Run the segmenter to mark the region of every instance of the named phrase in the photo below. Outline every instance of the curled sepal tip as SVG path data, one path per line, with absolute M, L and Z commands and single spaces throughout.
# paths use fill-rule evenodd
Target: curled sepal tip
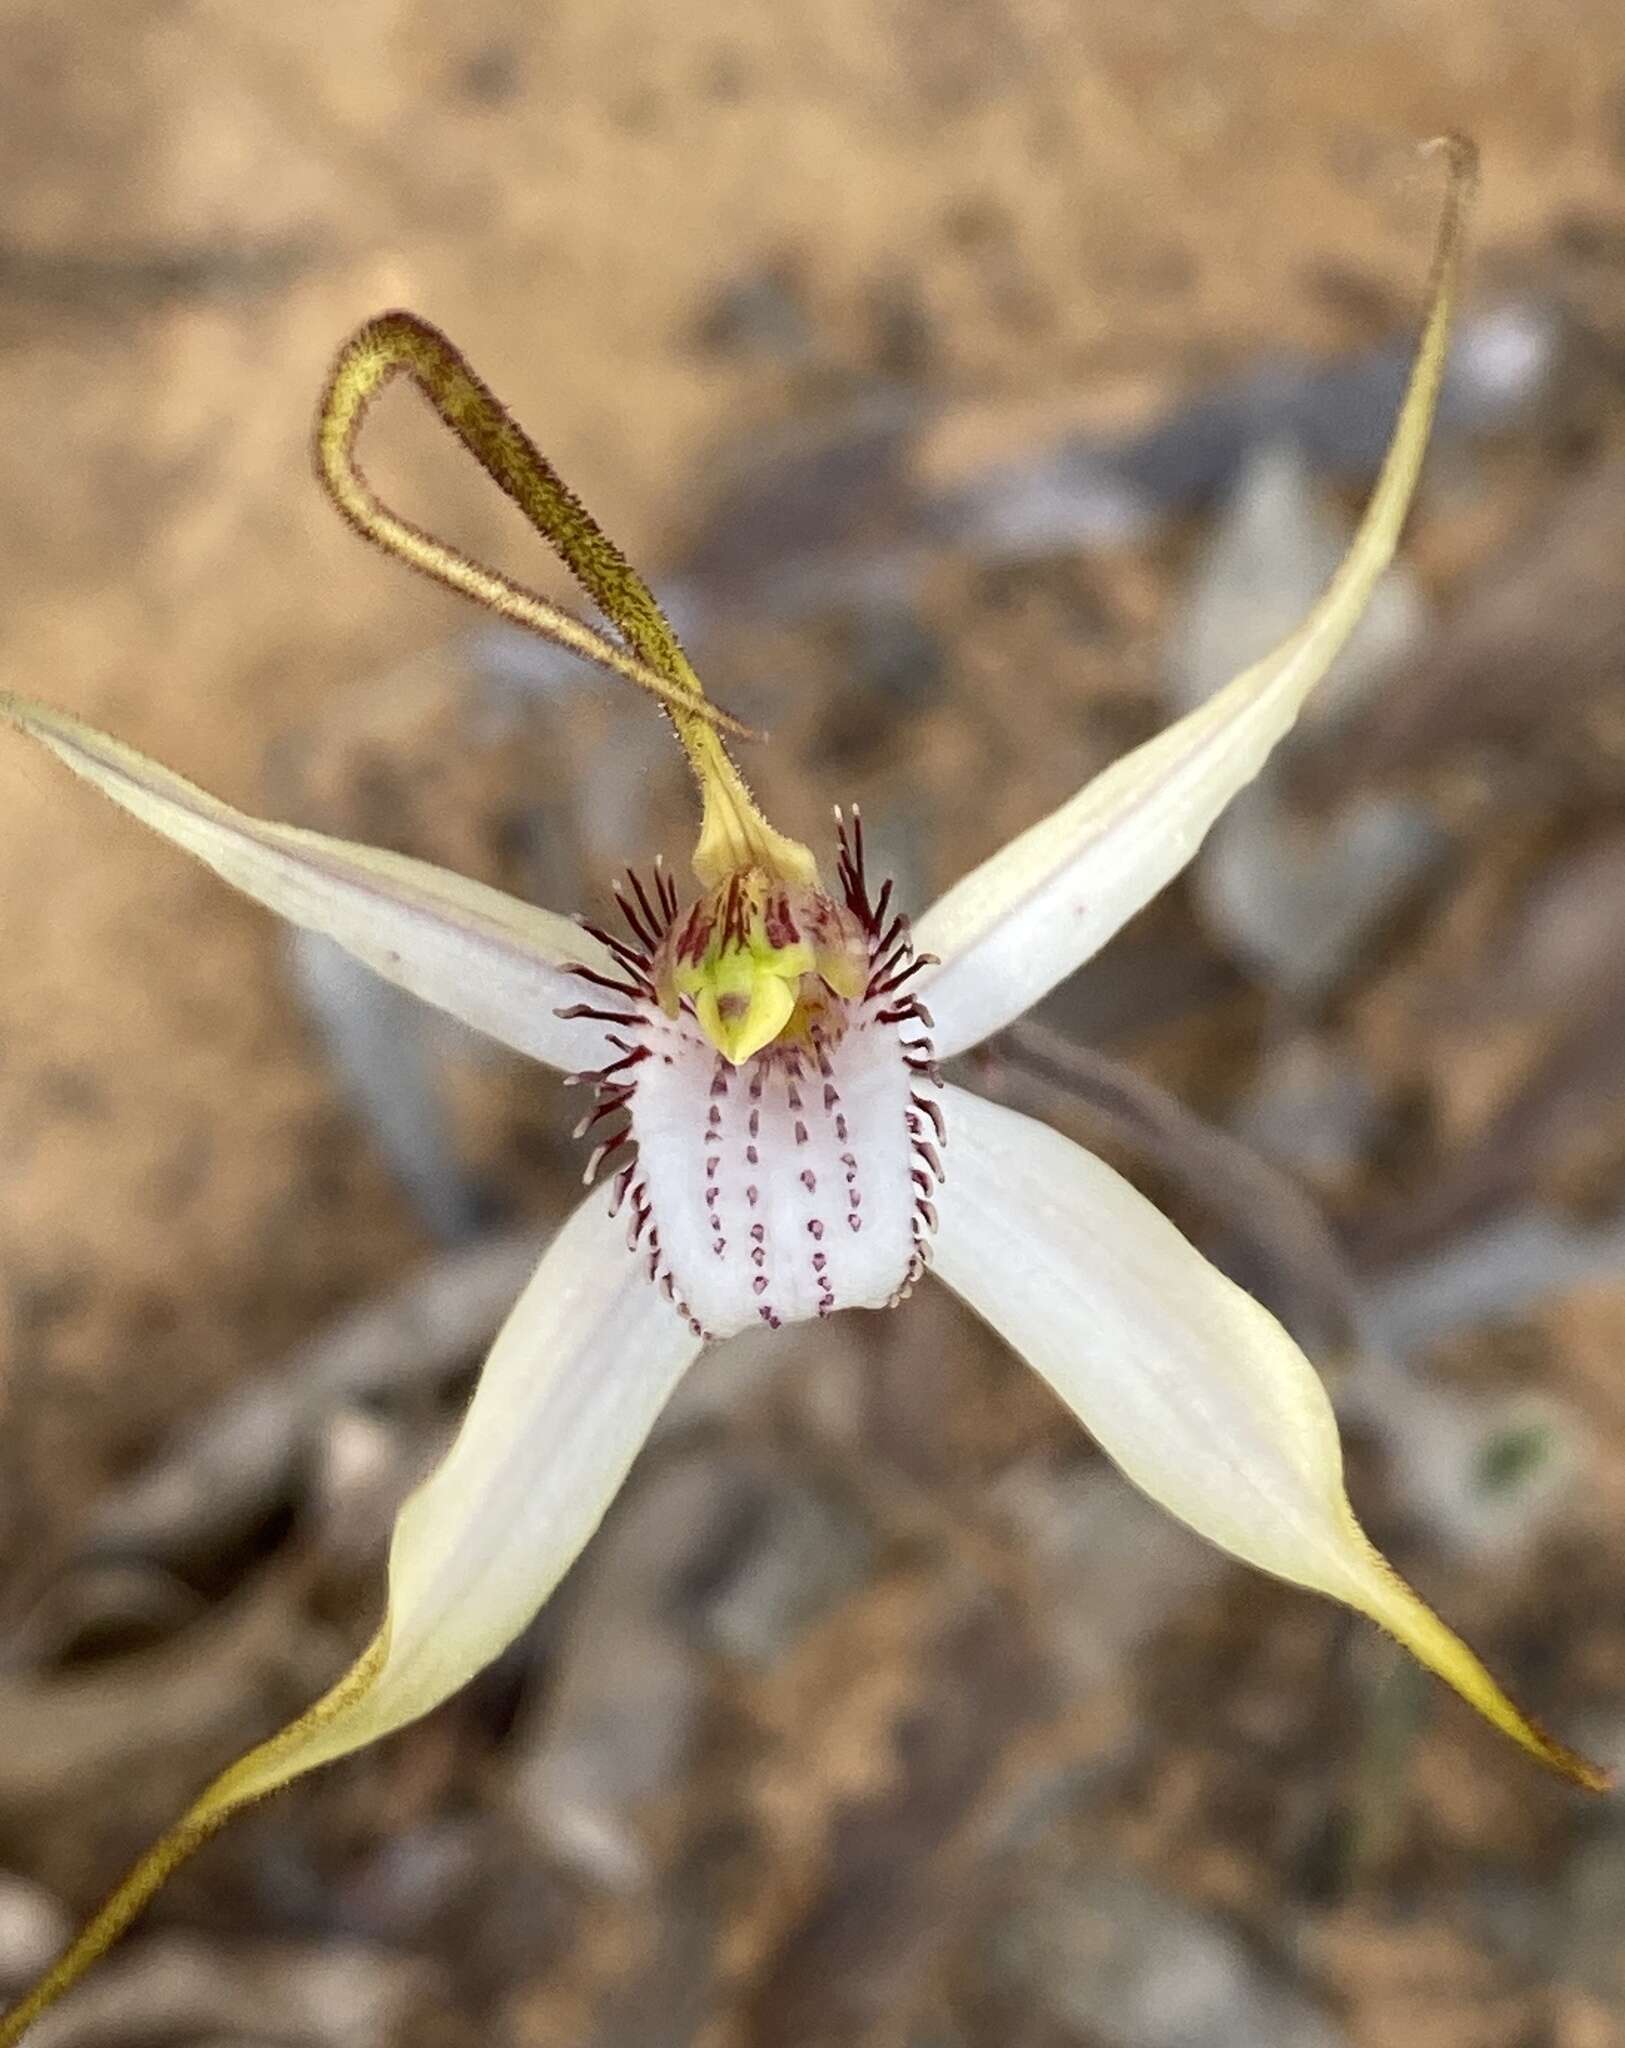
M 740 720 L 710 703 L 650 590 L 449 338 L 409 310 L 391 310 L 368 320 L 342 344 L 319 405 L 315 448 L 317 473 L 340 513 L 363 535 L 418 570 L 509 621 L 623 677 L 660 699 L 676 716 L 753 737 Z M 474 559 L 392 511 L 376 495 L 356 460 L 355 444 L 372 399 L 400 374 L 408 377 L 453 434 L 516 505 L 625 639 L 623 646 L 548 599 Z
M 719 736 L 724 731 L 749 739 L 761 736 L 710 702 L 681 642 L 648 585 L 451 341 L 431 324 L 407 310 L 393 310 L 365 322 L 340 349 L 320 403 L 316 435 L 317 472 L 339 511 L 363 535 L 418 570 L 497 614 L 631 681 L 659 699 L 670 715 L 699 784 L 704 812 L 694 868 L 708 886 L 735 871 L 754 867 L 782 880 L 809 882 L 816 872 L 808 850 L 768 826 Z M 356 461 L 355 444 L 369 405 L 387 384 L 401 374 L 410 379 L 445 425 L 517 507 L 621 636 L 619 643 L 539 594 L 478 562 L 396 514 L 378 498 Z

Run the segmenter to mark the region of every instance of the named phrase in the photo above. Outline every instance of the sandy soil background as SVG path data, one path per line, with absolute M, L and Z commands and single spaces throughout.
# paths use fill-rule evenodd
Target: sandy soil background
M 1239 461 L 1277 428 L 1263 399 L 1221 431 L 1201 405 L 1273 365 L 1334 371 L 1404 337 L 1417 305 L 1437 187 L 1412 144 L 1449 125 L 1484 152 L 1469 317 L 1517 308 L 1540 393 L 1445 439 L 1410 552 L 1427 621 L 1353 730 L 1298 765 L 1303 819 L 1372 791 L 1419 807 L 1442 850 L 1310 998 L 1183 887 L 1049 1013 L 1068 1045 L 1098 1043 L 1269 1153 L 1330 1212 L 1340 1278 L 1393 1306 L 1396 1273 L 1479 1276 L 1414 1346 L 1407 1387 L 1453 1403 L 1414 1430 L 1355 1427 L 1356 1492 L 1376 1536 L 1566 1734 L 1625 1759 L 1625 1289 L 1605 1253 L 1625 1189 L 1624 837 L 1625 29 L 1611 0 L 1560 5 L 790 0 L 784 6 L 155 4 L 0 9 L 0 678 L 101 722 L 230 798 L 596 907 L 620 861 L 684 851 L 685 790 L 642 706 L 526 678 L 456 605 L 358 544 L 319 498 L 306 461 L 312 405 L 335 344 L 366 313 L 406 302 L 452 332 L 639 564 L 703 592 L 711 686 L 776 735 L 753 772 L 788 828 L 822 835 L 829 802 L 861 797 L 916 904 L 1160 720 L 1166 669 Z M 934 1293 L 907 1319 L 853 1319 L 718 1370 L 655 1448 L 592 1557 L 521 1650 L 432 1722 L 249 1817 L 182 1877 L 53 2042 L 704 2044 L 1438 2043 L 1440 2048 L 1602 2048 L 1625 2039 L 1625 1838 L 1615 1812 L 1548 1784 L 1327 1610 L 1219 1565 L 1142 1514 L 1014 1360 Z M 399 1099 L 366 1105 L 278 931 L 17 743 L 0 748 L 0 1600 L 0 1986 L 15 1981 L 201 1779 L 324 1683 L 368 1625 L 389 1504 L 453 1412 L 524 1245 L 571 1197 L 567 1103 L 551 1080 L 414 1025 Z M 1174 453 L 1120 531 L 1016 547 L 940 514 L 1061 446 L 1113 448 L 1154 427 Z M 406 400 L 371 429 L 377 479 L 447 532 L 534 576 L 523 532 Z M 1285 1222 L 1242 1216 L 1187 1132 L 1145 1152 L 1201 1240 L 1311 1320 L 1326 1272 Z M 356 1307 L 442 1283 L 454 1334 L 411 1333 L 311 1414 L 299 1394 Z M 1545 1479 L 1441 1508 L 1403 1453 L 1437 1467 L 1521 1400 Z M 190 1471 L 200 1429 L 250 1383 L 290 1425 L 283 1460 L 253 1488 Z M 1101 1088 L 1031 1047 L 996 1058 L 988 1082 L 1087 1129 Z M 1346 515 L 1359 461 L 1315 469 L 1318 510 Z M 1329 431 L 1374 401 L 1334 384 Z M 1510 1223 L 1549 1231 L 1532 1255 L 1493 1237 Z

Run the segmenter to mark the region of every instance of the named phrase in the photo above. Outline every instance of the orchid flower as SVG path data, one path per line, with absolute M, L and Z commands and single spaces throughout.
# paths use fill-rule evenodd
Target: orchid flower
M 383 1625 L 345 1677 L 299 1719 L 228 1768 L 139 1863 L 47 1975 L 0 2024 L 3 2048 L 103 1952 L 173 1869 L 243 1804 L 424 1716 L 497 1656 L 537 1612 L 594 1531 L 671 1391 L 702 1348 L 742 1330 L 902 1302 L 930 1268 L 1038 1371 L 1132 1481 L 1210 1541 L 1252 1565 L 1370 1616 L 1532 1755 L 1587 1787 L 1605 1774 L 1540 1730 L 1369 1543 L 1347 1502 L 1334 1412 L 1314 1370 L 1276 1320 L 1214 1268 L 1122 1177 L 1055 1131 L 942 1080 L 936 1063 L 995 1034 L 1082 965 L 1189 860 L 1225 803 L 1255 774 L 1335 657 L 1393 552 L 1422 461 L 1444 360 L 1473 163 L 1456 143 L 1420 346 L 1385 464 L 1347 557 L 1318 605 L 1286 642 L 961 880 L 912 927 L 867 862 L 860 818 L 840 819 L 833 877 L 763 818 L 726 749 L 716 711 L 646 586 L 450 343 L 413 315 L 391 312 L 362 327 L 340 353 L 319 414 L 318 470 L 348 520 L 414 566 L 657 694 L 694 768 L 702 812 L 690 891 L 660 867 L 617 890 L 622 929 L 576 923 L 406 857 L 246 816 L 72 716 L 0 694 L 0 716 L 254 899 L 337 942 L 382 975 L 587 1088 L 588 1175 L 610 1173 L 563 1224 L 497 1338 L 453 1447 L 398 1514 Z M 404 373 L 555 550 L 622 637 L 616 642 L 397 518 L 374 497 L 353 457 L 368 401 Z

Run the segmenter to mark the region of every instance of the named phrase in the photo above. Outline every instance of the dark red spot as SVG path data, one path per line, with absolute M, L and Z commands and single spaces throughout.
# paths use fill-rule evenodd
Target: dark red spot
M 787 896 L 781 892 L 772 896 L 764 907 L 763 920 L 765 932 L 770 943 L 775 949 L 786 949 L 799 943 L 800 933 L 790 910 Z
M 693 907 L 675 943 L 675 953 L 678 960 L 698 964 L 703 958 L 710 940 L 714 920 L 701 902 Z

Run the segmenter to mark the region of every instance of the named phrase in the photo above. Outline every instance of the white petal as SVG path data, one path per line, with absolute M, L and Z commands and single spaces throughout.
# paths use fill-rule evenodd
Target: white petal
M 572 962 L 613 974 L 615 966 L 603 947 L 567 920 L 423 861 L 244 815 L 113 738 L 44 705 L 0 691 L 0 718 L 36 739 L 115 802 L 211 867 L 228 882 L 299 926 L 326 935 L 391 981 L 520 1051 L 568 1071 L 602 1064 L 603 1028 L 590 1020 L 561 1021 L 554 1010 L 578 1003 L 590 992 L 566 970 Z
M 1394 551 L 1421 465 L 1443 368 L 1457 278 L 1462 186 L 1456 182 L 1441 230 L 1434 291 L 1412 375 L 1381 475 L 1343 564 L 1317 607 L 1287 641 L 1164 732 L 1114 763 L 1047 819 L 1029 829 L 948 891 L 915 925 L 915 945 L 943 962 L 926 986 L 938 1056 L 957 1054 L 1012 1021 L 1089 958 L 1185 865 L 1224 806 L 1255 775 L 1345 643 Z
M 1039 1123 L 950 1087 L 946 1111 L 953 1138 L 952 1168 L 940 1196 L 934 1269 L 1038 1370 L 1132 1481 L 1211 1542 L 1266 1571 L 1339 1600 L 1374 1618 L 1506 1733 L 1565 1774 L 1595 1785 L 1600 1774 L 1538 1731 L 1507 1699 L 1476 1658 L 1395 1575 L 1360 1530 L 1344 1493 L 1341 1450 L 1330 1402 L 1312 1367 L 1273 1317 L 1202 1258 L 1155 1208 L 1102 1162 Z
M 610 1217 L 601 1191 L 582 1203 L 554 1240 L 496 1340 L 459 1433 L 439 1467 L 402 1507 L 391 1544 L 385 1659 L 364 1690 L 340 1713 L 301 1737 L 296 1761 L 286 1753 L 259 1765 L 247 1757 L 227 1775 L 234 1801 L 367 1743 L 431 1710 L 498 1655 L 536 1613 L 595 1530 L 665 1402 L 701 1346 L 626 1249 L 624 1226 Z
M 347 1675 L 304 1716 L 230 1767 L 139 1863 L 42 1983 L 0 2022 L 2 2048 L 96 1959 L 176 1866 L 239 1807 L 321 1764 L 368 1744 L 430 1711 L 496 1657 L 534 1615 L 592 1534 L 668 1396 L 701 1346 L 631 1258 L 601 1194 L 594 1194 L 559 1232 L 496 1341 L 461 1429 L 445 1460 L 401 1509 L 390 1551 L 388 1612 L 378 1637 Z

